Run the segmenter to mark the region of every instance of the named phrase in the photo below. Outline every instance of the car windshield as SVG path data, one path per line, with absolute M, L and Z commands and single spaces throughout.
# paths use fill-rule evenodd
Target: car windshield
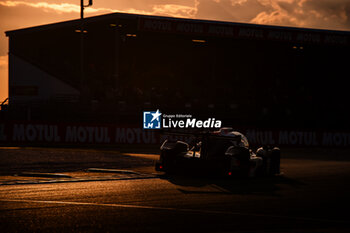
M 239 146 L 249 148 L 249 146 L 248 139 L 241 133 L 237 131 L 232 131 L 232 129 L 230 128 L 222 128 L 224 129 L 220 129 L 219 133 L 220 135 L 236 137 L 236 136 L 240 136 L 241 140 L 239 144 Z
M 245 136 L 241 133 L 237 131 L 233 131 L 232 133 L 234 133 L 236 135 L 240 135 L 241 137 L 241 141 L 240 146 L 244 147 L 249 148 L 249 143 L 247 137 Z

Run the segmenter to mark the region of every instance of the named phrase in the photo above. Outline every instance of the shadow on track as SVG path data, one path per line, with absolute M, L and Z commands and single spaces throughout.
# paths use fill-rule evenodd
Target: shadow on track
M 221 177 L 199 176 L 171 175 L 165 175 L 160 177 L 167 180 L 173 184 L 184 187 L 182 188 L 178 188 L 178 190 L 185 194 L 216 194 L 231 195 L 235 194 L 256 195 L 264 195 L 277 196 L 276 192 L 282 189 L 281 184 L 291 186 L 297 188 L 305 185 L 303 182 L 293 179 L 287 177 L 283 175 L 268 177 L 243 178 L 239 177 Z M 192 191 L 186 190 L 186 187 L 198 187 L 209 186 L 213 186 L 219 191 L 204 191 L 198 190 Z

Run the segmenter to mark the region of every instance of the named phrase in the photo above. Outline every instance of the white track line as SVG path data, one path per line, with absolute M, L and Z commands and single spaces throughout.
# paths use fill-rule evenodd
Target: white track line
M 2 199 L 0 202 L 18 202 L 37 203 L 52 204 L 75 205 L 97 206 L 106 207 L 132 208 L 142 209 L 161 210 L 173 211 L 188 212 L 200 213 L 207 214 L 216 214 L 233 215 L 240 216 L 255 217 L 276 218 L 290 220 L 313 221 L 319 222 L 338 223 L 349 224 L 350 221 L 333 220 L 329 219 L 314 218 L 300 217 L 288 216 L 276 215 L 262 214 L 244 213 L 225 211 L 208 210 L 192 209 L 175 208 L 169 207 L 144 206 L 140 205 L 112 204 L 99 203 L 81 202 L 56 201 L 38 200 L 26 200 L 6 199 Z

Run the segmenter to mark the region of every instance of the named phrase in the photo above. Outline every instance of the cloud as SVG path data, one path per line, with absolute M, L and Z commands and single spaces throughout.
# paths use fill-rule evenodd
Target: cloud
M 194 18 L 206 19 L 263 24 L 287 26 L 305 27 L 314 28 L 333 29 L 346 30 L 350 29 L 350 0 L 197 0 L 199 1 L 197 13 Z
M 116 10 L 115 12 L 133 13 L 136 14 L 152 15 L 167 16 L 173 17 L 190 18 L 195 18 L 197 11 L 196 7 L 172 4 L 160 4 L 156 5 L 152 5 L 151 9 L 146 10 L 142 10 L 135 8 L 127 8 L 120 10 Z
M 117 1 L 106 0 L 94 3 L 94 7 L 85 8 L 86 15 L 94 15 L 115 12 L 120 12 L 180 17 L 190 18 L 245 22 L 261 24 L 268 24 L 288 26 L 309 27 L 336 29 L 350 29 L 350 0 L 145 0 L 136 2 L 134 1 L 121 0 Z M 79 13 L 81 7 L 72 0 L 67 0 L 63 3 L 59 2 L 54 3 L 45 1 L 35 2 L 35 0 L 9 1 L 0 1 L 0 6 L 15 8 L 22 6 L 32 7 L 47 12 L 54 12 L 58 14 Z
M 257 0 L 198 0 L 199 2 L 196 16 L 194 17 L 201 19 L 205 19 L 218 20 L 240 22 L 249 22 L 258 14 L 263 11 L 267 10 L 267 8 L 261 1 Z
M 167 4 L 163 5 L 157 5 L 153 6 L 153 9 L 152 14 L 161 15 L 167 15 L 177 17 L 195 18 L 197 12 L 197 8 L 195 7 L 179 5 L 170 4 Z
M 327 29 L 350 30 L 350 1 L 346 0 L 287 0 L 271 1 L 271 2 L 268 6 L 267 9 L 259 13 L 255 18 L 251 20 L 252 23 L 281 25 L 290 26 L 306 27 Z
M 7 69 L 8 61 L 8 56 L 6 55 L 2 56 L 0 56 L 0 69 L 2 69 L 6 67 Z
M 6 55 L 4 56 L 0 56 L 0 103 L 8 97 L 8 56 Z
M 60 3 L 60 4 L 44 2 L 40 2 L 34 3 L 22 1 L 3 1 L 5 2 L 0 2 L 0 5 L 8 7 L 27 6 L 35 8 L 40 8 L 46 11 L 50 10 L 60 14 L 61 13 L 76 13 L 80 12 L 80 5 L 76 4 L 68 3 Z M 112 12 L 115 11 L 109 8 L 97 8 L 89 7 L 84 9 L 86 13 L 91 13 L 104 12 L 104 13 L 108 12 Z
M 146 10 L 143 10 L 135 8 L 124 8 L 120 9 L 104 8 L 98 7 L 100 8 L 89 7 L 85 8 L 84 12 L 88 14 L 90 13 L 96 14 L 118 12 L 134 13 L 139 14 L 158 15 L 178 17 L 182 17 L 191 18 L 195 17 L 197 10 L 196 6 L 192 6 L 177 4 L 154 4 Z M 80 5 L 71 3 L 59 3 L 37 2 L 37 3 L 22 1 L 3 1 L 5 2 L 0 2 L 0 6 L 9 7 L 19 7 L 24 6 L 41 9 L 46 12 L 52 11 L 59 14 L 68 13 L 80 13 Z

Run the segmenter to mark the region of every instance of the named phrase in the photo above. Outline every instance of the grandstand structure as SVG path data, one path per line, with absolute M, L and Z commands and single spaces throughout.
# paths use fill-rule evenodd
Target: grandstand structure
M 189 114 L 200 117 L 214 117 L 238 124 L 257 126 L 277 127 L 284 125 L 295 127 L 311 127 L 342 128 L 350 126 L 347 122 L 349 118 L 347 90 L 347 79 L 349 75 L 347 58 L 350 53 L 350 32 L 273 26 L 189 19 L 119 13 L 115 13 L 78 20 L 74 20 L 5 32 L 9 39 L 9 106 L 7 110 L 12 119 L 51 120 L 72 120 L 102 122 L 129 122 L 139 121 L 142 111 L 159 109 L 163 112 Z

